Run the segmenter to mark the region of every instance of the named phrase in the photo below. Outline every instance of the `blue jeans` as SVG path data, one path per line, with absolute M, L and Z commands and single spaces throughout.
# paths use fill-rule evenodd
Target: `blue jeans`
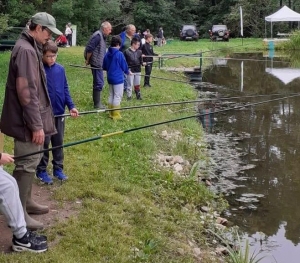
M 57 131 L 57 133 L 53 135 L 45 137 L 44 145 L 44 149 L 49 149 L 50 142 L 52 147 L 63 145 L 64 132 L 65 128 L 65 118 L 63 117 L 56 117 L 55 120 L 55 124 Z M 64 157 L 63 148 L 57 148 L 59 149 L 52 150 L 52 155 L 53 159 L 52 161 L 54 171 L 56 169 L 62 169 L 63 171 L 63 165 Z M 45 171 L 48 165 L 49 159 L 49 151 L 45 152 L 44 152 L 43 156 L 38 166 L 37 165 L 37 170 L 38 172 Z

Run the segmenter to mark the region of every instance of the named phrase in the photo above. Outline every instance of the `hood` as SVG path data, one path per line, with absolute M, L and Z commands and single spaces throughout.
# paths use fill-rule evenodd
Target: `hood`
M 107 56 L 111 57 L 120 50 L 114 47 L 109 47 L 108 49 Z

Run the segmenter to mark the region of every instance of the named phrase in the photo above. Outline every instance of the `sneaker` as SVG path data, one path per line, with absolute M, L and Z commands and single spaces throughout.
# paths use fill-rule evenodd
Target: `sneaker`
M 36 177 L 41 181 L 46 184 L 52 185 L 53 184 L 53 180 L 52 179 L 47 172 L 48 171 L 40 171 L 36 173 Z
M 62 181 L 64 181 L 68 179 L 68 177 L 63 173 L 62 169 L 56 169 L 53 171 L 53 175 L 58 179 Z
M 143 87 L 151 87 L 151 85 L 149 84 L 144 84 Z
M 127 96 L 127 101 L 129 101 L 133 98 L 131 96 Z
M 27 232 L 22 238 L 18 239 L 14 236 L 13 235 L 12 244 L 12 249 L 17 252 L 30 251 L 30 252 L 39 253 L 47 251 L 48 247 L 47 242 L 45 239 L 45 236 L 40 236 L 33 232 L 28 230 Z

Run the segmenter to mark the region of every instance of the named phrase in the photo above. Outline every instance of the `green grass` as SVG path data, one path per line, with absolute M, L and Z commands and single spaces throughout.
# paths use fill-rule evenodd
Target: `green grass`
M 186 120 L 111 137 L 65 149 L 65 171 L 70 180 L 62 185 L 49 186 L 49 190 L 53 190 L 55 199 L 61 203 L 81 201 L 82 205 L 77 215 L 64 222 L 59 222 L 53 227 L 45 231 L 49 239 L 53 244 L 48 252 L 40 255 L 24 254 L 0 255 L 0 262 L 111 262 L 115 263 L 130 262 L 196 262 L 189 246 L 187 240 L 197 240 L 199 246 L 204 249 L 207 247 L 199 213 L 196 208 L 209 204 L 213 206 L 215 198 L 202 184 L 198 184 L 193 171 L 185 177 L 175 175 L 172 171 L 164 170 L 156 163 L 155 155 L 161 151 L 169 155 L 179 154 L 193 164 L 199 160 L 207 161 L 207 153 L 203 143 L 196 144 L 202 140 L 202 128 L 196 119 Z M 68 118 L 66 122 L 65 143 L 95 136 L 195 114 L 192 108 L 187 111 L 180 111 L 192 105 L 177 105 L 154 108 L 123 111 L 121 121 L 114 122 L 108 118 L 107 114 L 93 114 L 74 119 Z M 60 49 L 57 61 L 65 66 L 71 94 L 79 111 L 92 110 L 92 76 L 89 70 L 69 67 L 69 64 L 84 65 L 83 47 L 74 47 L 67 49 Z M 143 100 L 122 101 L 122 106 L 127 106 L 197 99 L 197 92 L 187 84 L 154 79 L 150 82 L 154 88 L 142 89 Z M 204 40 L 197 42 L 184 42 L 174 41 L 163 47 L 154 49 L 159 53 L 192 53 L 217 49 L 228 49 L 241 43 L 241 40 L 232 40 L 228 43 L 214 43 Z M 0 84 L 2 88 L 0 92 L 1 104 L 3 99 L 9 52 L 0 54 Z M 182 73 L 171 73 L 154 68 L 151 75 L 184 81 L 187 80 Z M 179 141 L 165 141 L 160 135 L 163 130 L 172 131 L 178 130 L 183 135 Z M 5 152 L 13 152 L 12 139 L 5 137 Z M 258 46 L 261 40 L 244 39 L 244 44 Z M 104 101 L 108 98 L 108 87 L 106 86 L 103 93 Z M 222 209 L 224 203 L 220 201 L 219 207 L 213 207 L 217 210 Z M 208 256 L 200 262 L 212 262 Z M 181 64 L 175 58 L 172 63 Z M 192 66 L 191 59 L 185 58 Z M 7 167 L 9 172 L 13 167 Z M 178 253 L 179 249 L 185 253 Z

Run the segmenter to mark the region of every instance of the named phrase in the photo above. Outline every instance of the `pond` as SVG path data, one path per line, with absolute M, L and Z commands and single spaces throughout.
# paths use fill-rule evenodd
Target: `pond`
M 207 133 L 223 134 L 224 138 L 232 137 L 236 138 L 234 147 L 239 154 L 239 162 L 250 169 L 241 169 L 232 178 L 220 168 L 219 177 L 228 177 L 234 187 L 227 190 L 226 197 L 230 205 L 224 216 L 240 229 L 249 240 L 252 251 L 261 252 L 260 256 L 267 255 L 261 263 L 300 263 L 300 207 L 296 204 L 300 203 L 300 97 L 292 97 L 282 100 L 273 100 L 300 92 L 300 67 L 296 61 L 291 62 L 289 57 L 266 53 L 231 54 L 229 59 L 213 59 L 210 66 L 204 70 L 202 78 L 203 83 L 198 87 L 203 91 L 218 92 L 218 97 L 240 97 L 239 99 L 226 99 L 229 107 L 241 107 L 238 109 L 214 114 L 213 119 L 208 123 L 212 125 Z M 268 101 L 268 102 L 245 108 L 239 106 L 249 103 L 254 103 Z M 255 95 L 255 97 L 241 97 L 250 95 Z M 294 57 L 300 57 L 297 53 Z

